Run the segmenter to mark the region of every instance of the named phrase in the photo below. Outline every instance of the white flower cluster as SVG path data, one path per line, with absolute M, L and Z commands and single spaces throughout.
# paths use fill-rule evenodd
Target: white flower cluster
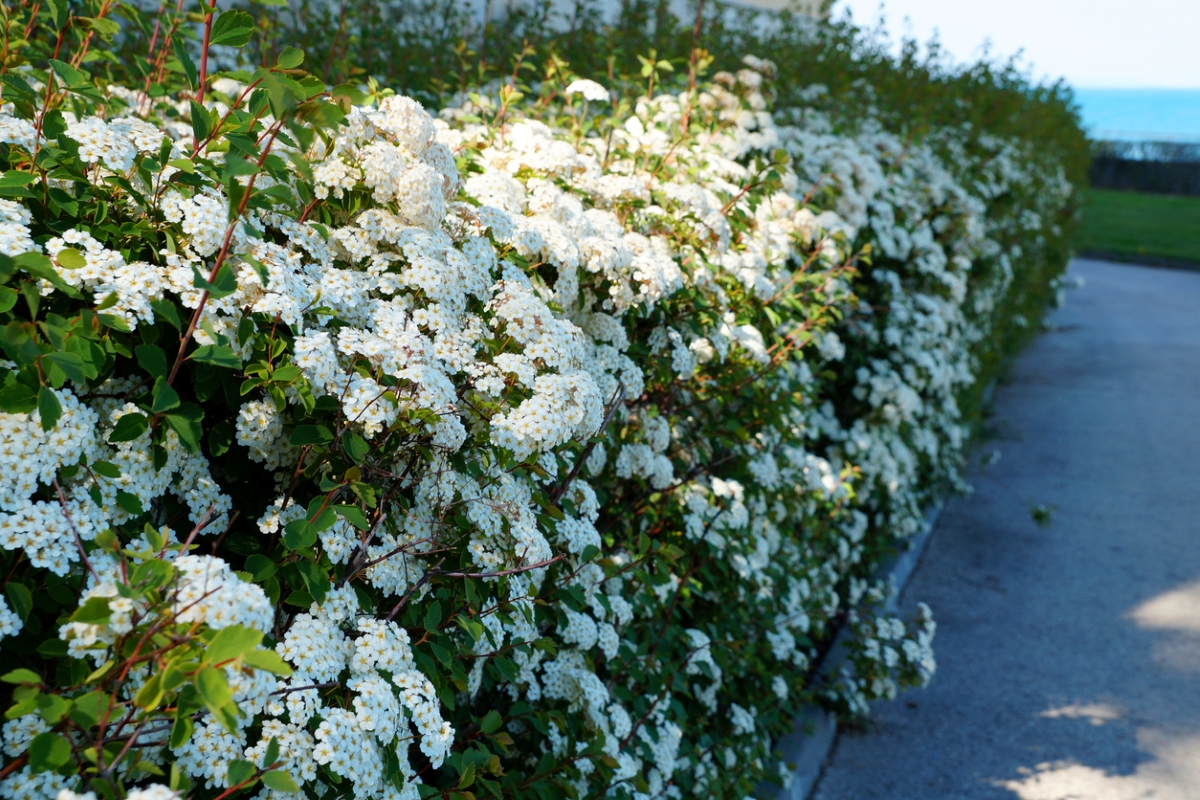
M 19 615 L 9 607 L 7 600 L 2 596 L 0 596 L 0 638 L 7 636 L 14 636 L 20 633 L 24 625 L 23 621 Z
M 267 633 L 273 624 L 274 610 L 260 586 L 240 580 L 223 560 L 210 556 L 187 555 L 176 558 L 172 563 L 178 573 L 172 600 L 175 620 L 181 623 L 203 623 L 215 630 L 237 624 Z M 67 642 L 72 657 L 82 658 L 89 654 L 101 661 L 106 657 L 106 651 L 96 646 L 115 643 L 117 637 L 132 632 L 137 616 L 144 614 L 146 609 L 127 597 L 121 596 L 117 584 L 122 582 L 116 562 L 107 556 L 92 563 L 99 576 L 81 598 L 81 605 L 91 598 L 106 598 L 111 617 L 104 623 L 68 622 L 59 627 L 59 638 Z
M 415 668 L 407 631 L 396 624 L 361 615 L 353 588 L 335 589 L 322 603 L 297 616 L 275 650 L 296 669 L 292 676 L 277 682 L 274 699 L 266 704 L 267 724 L 287 734 L 287 759 L 296 766 L 290 773 L 299 781 L 314 781 L 316 764 L 327 765 L 334 773 L 352 781 L 358 796 L 400 798 L 416 797 L 419 780 L 409 762 L 407 741 L 415 737 L 421 751 L 436 766 L 441 764 L 453 742 L 454 730 L 441 716 L 438 698 L 430 681 Z M 314 686 L 337 683 L 346 674 L 352 710 L 323 705 Z M 388 748 L 397 756 L 408 788 L 397 794 L 384 777 Z M 305 729 L 313 719 L 321 720 L 310 736 Z M 264 741 L 255 746 L 260 750 L 268 739 L 264 728 Z
M 41 248 L 32 240 L 28 226 L 33 219 L 30 211 L 15 201 L 0 199 L 0 254 L 11 257 L 30 252 L 38 252 Z
M 80 559 L 75 537 L 88 541 L 105 526 L 97 520 L 94 502 L 86 495 L 70 493 L 64 499 L 34 500 L 33 496 L 40 486 L 52 485 L 60 468 L 74 464 L 84 457 L 94 457 L 99 449 L 97 438 L 97 415 L 66 388 L 54 392 L 62 409 L 62 415 L 51 432 L 42 430 L 40 411 L 23 414 L 0 413 L 0 454 L 5 468 L 0 471 L 0 547 L 9 550 L 23 549 L 34 566 L 46 568 L 59 575 L 65 575 L 71 563 Z

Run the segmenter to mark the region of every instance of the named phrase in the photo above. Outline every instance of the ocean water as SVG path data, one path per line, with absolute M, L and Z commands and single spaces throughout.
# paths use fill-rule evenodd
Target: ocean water
M 1092 138 L 1114 140 L 1200 142 L 1200 89 L 1075 89 L 1075 96 L 1081 107 L 1084 124 Z

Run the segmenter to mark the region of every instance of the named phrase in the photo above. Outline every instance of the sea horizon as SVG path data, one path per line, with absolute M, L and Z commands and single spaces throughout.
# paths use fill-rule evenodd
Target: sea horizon
M 1200 142 L 1200 88 L 1121 88 L 1086 87 L 1073 89 L 1080 107 L 1084 126 L 1091 138 L 1108 140 Z

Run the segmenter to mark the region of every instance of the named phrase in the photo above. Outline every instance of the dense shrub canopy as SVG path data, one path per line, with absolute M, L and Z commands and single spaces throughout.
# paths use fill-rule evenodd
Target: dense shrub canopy
M 787 775 L 771 746 L 807 699 L 853 713 L 933 674 L 931 613 L 903 621 L 877 612 L 890 587 L 871 581 L 877 563 L 918 530 L 924 508 L 956 485 L 968 420 L 959 404 L 1036 323 L 1063 264 L 1072 199 L 1065 151 L 935 114 L 916 132 L 872 101 L 869 71 L 836 101 L 840 85 L 802 83 L 781 63 L 749 56 L 724 71 L 706 51 L 649 41 L 634 73 L 579 71 L 545 42 L 519 53 L 509 81 L 425 82 L 400 95 L 342 61 L 374 65 L 349 7 L 326 50 L 298 50 L 321 22 L 316 10 L 145 14 L 101 0 L 76 7 L 59 0 L 9 7 L 0 123 L 0 423 L 8 467 L 0 476 L 0 665 L 8 691 L 0 797 L 268 797 L 744 797 L 765 776 Z M 833 630 L 850 629 L 848 667 L 823 684 L 811 678 Z M 849 35 L 804 30 L 811 47 Z M 577 36 L 612 36 L 613 30 L 580 25 Z

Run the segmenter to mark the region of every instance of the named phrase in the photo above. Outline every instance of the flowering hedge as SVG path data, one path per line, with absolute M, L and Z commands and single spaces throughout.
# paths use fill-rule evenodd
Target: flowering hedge
M 869 581 L 876 562 L 917 530 L 923 506 L 955 483 L 965 431 L 957 400 L 977 375 L 981 350 L 1010 325 L 1018 262 L 1042 259 L 1038 231 L 1054 226 L 1071 193 L 1057 166 L 1019 141 L 993 140 L 967 151 L 961 129 L 915 145 L 866 122 L 847 135 L 813 109 L 770 109 L 774 65 L 748 56 L 742 70 L 705 79 L 708 57 L 694 54 L 685 83 L 667 83 L 670 64 L 642 58 L 643 87 L 603 87 L 551 59 L 535 93 L 500 84 L 434 114 L 377 84 L 326 86 L 291 47 L 263 67 L 214 72 L 251 39 L 254 19 L 239 10 L 204 14 L 202 44 L 189 43 L 184 15 L 127 16 L 151 36 L 149 49 L 113 83 L 102 42 L 123 35 L 105 3 L 80 16 L 56 1 L 9 10 L 0 135 L 0 292 L 3 360 L 2 412 L 0 661 L 7 690 L 2 798 L 330 797 L 744 797 L 762 777 L 785 773 L 771 749 L 801 702 L 815 698 L 851 713 L 933 674 L 929 610 L 908 621 L 871 611 L 889 588 Z M 845 621 L 853 631 L 850 667 L 826 686 L 809 679 L 833 628 Z M 951 167 L 938 150 L 961 149 Z

